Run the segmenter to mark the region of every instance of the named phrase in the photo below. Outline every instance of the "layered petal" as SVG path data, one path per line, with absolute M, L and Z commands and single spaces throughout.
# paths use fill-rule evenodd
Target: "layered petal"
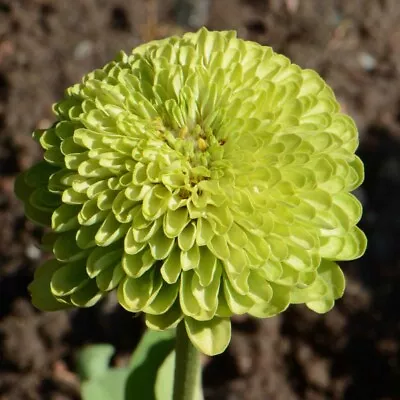
M 222 352 L 229 343 L 231 315 L 248 313 L 259 318 L 270 317 L 284 311 L 292 303 L 304 303 L 316 312 L 327 312 L 344 292 L 344 277 L 336 261 L 355 259 L 363 254 L 366 244 L 365 236 L 357 226 L 362 210 L 359 202 L 350 192 L 363 182 L 363 164 L 354 153 L 358 144 L 357 130 L 351 118 L 342 114 L 332 91 L 315 71 L 302 69 L 268 47 L 237 39 L 234 32 L 212 32 L 202 29 L 198 32 L 141 45 L 129 55 L 121 52 L 114 61 L 84 77 L 82 82 L 68 89 L 65 98 L 53 107 L 58 121 L 50 129 L 36 131 L 34 135 L 45 151 L 44 160 L 21 175 L 16 181 L 15 192 L 24 203 L 27 216 L 37 223 L 51 227 L 53 233 L 44 237 L 44 247 L 53 251 L 54 259 L 38 269 L 30 288 L 35 306 L 45 309 L 63 308 L 69 305 L 89 307 L 111 290 L 117 290 L 119 303 L 130 312 L 144 312 L 147 326 L 154 329 L 169 329 L 183 319 L 189 336 L 200 350 L 211 355 Z

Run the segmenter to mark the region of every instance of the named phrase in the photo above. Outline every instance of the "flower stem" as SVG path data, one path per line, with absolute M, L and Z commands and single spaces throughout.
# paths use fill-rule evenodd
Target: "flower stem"
M 201 395 L 202 391 L 200 386 L 201 382 L 200 353 L 191 342 L 187 334 L 184 321 L 181 321 L 177 328 L 175 349 L 176 355 L 174 381 L 173 400 L 196 400 L 202 397 Z

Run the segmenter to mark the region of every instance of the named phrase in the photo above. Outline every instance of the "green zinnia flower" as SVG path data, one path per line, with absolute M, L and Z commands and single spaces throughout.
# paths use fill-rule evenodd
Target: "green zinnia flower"
M 303 303 L 316 312 L 327 312 L 344 292 L 344 276 L 336 261 L 359 258 L 365 250 L 366 238 L 356 225 L 361 216 L 361 205 L 350 192 L 359 186 L 363 179 L 363 164 L 354 153 L 358 144 L 357 130 L 352 119 L 341 113 L 332 91 L 315 71 L 302 69 L 268 47 L 238 39 L 233 32 L 202 31 L 152 42 L 138 47 L 128 56 L 122 52 L 116 60 L 84 77 L 83 81 L 67 90 L 64 100 L 54 106 L 58 120 L 50 129 L 35 131 L 34 136 L 45 150 L 44 160 L 21 175 L 16 182 L 16 192 L 25 203 L 25 212 L 33 221 L 53 228 L 43 239 L 44 248 L 52 251 L 55 257 L 37 269 L 30 288 L 34 305 L 44 310 L 55 310 L 72 305 L 82 307 L 92 306 L 108 291 L 117 290 L 119 303 L 130 312 L 143 312 L 150 328 L 163 330 L 175 326 L 182 318 L 193 343 L 204 353 L 212 355 L 224 351 L 230 340 L 230 316 L 245 313 L 258 317 L 271 317 L 283 311 L 292 303 Z

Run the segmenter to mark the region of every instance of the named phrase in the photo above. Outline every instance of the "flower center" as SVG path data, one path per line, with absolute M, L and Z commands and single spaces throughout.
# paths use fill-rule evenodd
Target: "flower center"
M 197 124 L 191 131 L 187 126 L 182 127 L 177 133 L 176 131 L 174 136 L 184 141 L 192 141 L 192 146 L 195 152 L 205 152 L 208 147 L 207 138 L 213 134 L 210 128 L 207 133 L 202 129 L 200 125 Z
M 164 176 L 161 181 L 170 189 L 174 190 L 179 188 L 179 195 L 183 198 L 188 198 L 193 195 L 198 196 L 203 193 L 203 181 L 218 181 L 225 173 L 228 163 L 223 161 L 225 140 L 218 140 L 216 133 L 212 127 L 205 127 L 201 123 L 189 124 L 191 123 L 179 124 L 171 124 L 160 118 L 152 120 L 152 128 L 148 132 L 150 137 L 146 144 L 152 147 L 158 155 L 153 154 L 154 159 L 158 159 L 159 165 L 159 173 Z
M 209 168 L 212 160 L 210 151 L 212 147 L 221 145 L 215 137 L 211 128 L 204 129 L 201 125 L 197 124 L 193 127 L 190 127 L 186 125 L 175 129 L 164 125 L 161 120 L 154 121 L 157 132 L 159 138 L 168 145 L 171 149 L 175 151 L 194 168 L 201 167 Z

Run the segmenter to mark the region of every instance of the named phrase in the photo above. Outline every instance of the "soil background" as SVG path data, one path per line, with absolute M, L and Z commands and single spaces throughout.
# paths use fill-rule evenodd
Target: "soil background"
M 261 321 L 244 317 L 235 319 L 231 345 L 223 355 L 204 360 L 204 385 L 206 400 L 322 400 L 326 399 L 369 400 L 400 399 L 400 37 L 400 2 L 396 0 L 216 0 L 191 1 L 197 8 L 184 7 L 190 0 L 0 0 L 0 377 L 0 400 L 79 400 L 79 385 L 75 372 L 75 354 L 87 343 L 109 342 L 118 349 L 113 363 L 122 364 L 143 333 L 143 323 L 116 306 L 112 298 L 90 309 L 56 313 L 40 313 L 31 306 L 26 288 L 36 267 L 45 256 L 37 247 L 41 231 L 24 218 L 22 206 L 13 196 L 13 183 L 16 175 L 40 158 L 41 152 L 30 136 L 34 128 L 50 126 L 52 120 L 51 105 L 62 96 L 65 88 L 79 80 L 83 74 L 106 63 L 121 49 L 128 51 L 142 42 L 187 30 L 194 30 L 203 23 L 210 29 L 236 29 L 240 37 L 255 40 L 285 54 L 301 66 L 315 68 L 333 87 L 344 110 L 355 118 L 362 138 L 359 153 L 366 165 L 366 182 L 357 193 L 366 209 L 361 225 L 369 237 L 369 247 L 365 257 L 356 262 L 342 264 L 349 283 L 344 297 L 331 312 L 321 317 L 299 306 L 291 307 L 283 316 Z

